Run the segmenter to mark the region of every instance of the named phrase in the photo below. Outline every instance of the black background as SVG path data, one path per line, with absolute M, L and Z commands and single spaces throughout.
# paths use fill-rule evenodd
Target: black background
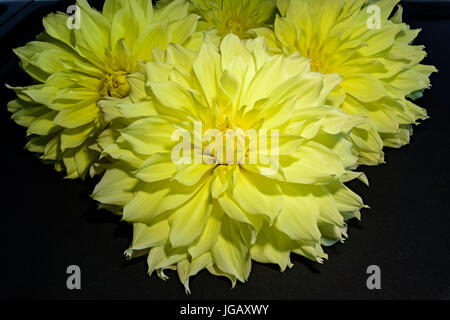
M 205 270 L 191 280 L 192 295 L 187 296 L 175 272 L 167 272 L 171 279 L 164 282 L 156 276 L 148 277 L 145 258 L 127 262 L 122 254 L 131 240 L 132 228 L 104 210 L 97 210 L 96 203 L 88 197 L 97 180 L 79 181 L 62 180 L 62 176 L 25 149 L 25 130 L 11 121 L 6 105 L 15 95 L 1 85 L 0 132 L 1 213 L 0 234 L 0 299 L 263 299 L 450 299 L 450 254 L 449 166 L 450 94 L 449 78 L 450 72 L 450 6 L 428 4 L 405 4 L 405 19 L 413 28 L 424 28 L 416 43 L 426 45 L 429 56 L 425 63 L 436 65 L 440 72 L 432 76 L 433 86 L 418 103 L 428 109 L 431 118 L 416 129 L 411 144 L 399 150 L 386 150 L 387 164 L 376 167 L 363 167 L 371 183 L 370 188 L 358 183 L 351 185 L 372 208 L 364 211 L 362 222 L 350 222 L 349 238 L 344 245 L 339 244 L 325 250 L 330 258 L 323 266 L 293 255 L 294 268 L 281 273 L 273 266 L 253 263 L 249 282 L 231 289 L 228 281 L 211 275 Z M 28 85 L 31 81 L 20 69 L 10 49 L 23 45 L 42 31 L 41 20 L 44 15 L 57 9 L 64 11 L 68 4 L 64 2 L 58 5 L 40 8 L 22 22 L 1 41 L 0 70 L 2 83 L 14 85 Z M 71 291 L 66 288 L 66 268 L 71 264 L 80 265 L 82 272 L 82 289 Z M 380 266 L 382 274 L 382 289 L 370 291 L 366 286 L 366 267 L 374 264 Z

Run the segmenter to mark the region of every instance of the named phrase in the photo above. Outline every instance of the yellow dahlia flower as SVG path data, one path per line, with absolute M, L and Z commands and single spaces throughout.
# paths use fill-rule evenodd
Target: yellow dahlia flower
M 196 27 L 198 16 L 188 13 L 188 3 L 183 0 L 176 0 L 160 10 L 154 10 L 150 0 L 106 0 L 102 13 L 91 8 L 86 0 L 76 0 L 80 16 L 79 25 L 73 24 L 65 13 L 50 14 L 43 21 L 45 31 L 37 40 L 15 50 L 23 68 L 37 83 L 31 86 L 14 88 L 19 97 L 8 105 L 10 111 L 14 113 L 12 117 L 17 123 L 28 128 L 29 141 L 27 148 L 42 155 L 42 159 L 54 162 L 56 169 L 66 171 L 68 178 L 84 177 L 91 168 L 91 174 L 95 173 L 95 169 L 92 165 L 98 160 L 99 153 L 94 144 L 101 133 L 108 128 L 109 122 L 102 113 L 100 105 L 110 106 L 115 103 L 132 100 L 130 94 L 133 84 L 130 78 L 138 68 L 138 60 L 152 60 L 152 49 L 164 49 L 172 42 L 186 44 Z
M 181 281 L 189 293 L 189 277 L 205 268 L 215 275 L 227 276 L 233 283 L 248 280 L 252 260 L 278 264 L 282 270 L 291 265 L 290 258 L 291 251 L 321 263 L 326 256 L 320 245 L 330 245 L 346 237 L 346 219 L 358 216 L 363 204 L 361 198 L 346 187 L 344 182 L 357 178 L 365 180 L 363 175 L 350 171 L 358 160 L 352 153 L 352 146 L 347 138 L 351 129 L 366 120 L 359 116 L 352 116 L 324 104 L 328 96 L 341 81 L 337 74 L 326 75 L 309 72 L 309 62 L 297 54 L 287 57 L 281 55 L 269 56 L 263 38 L 244 41 L 231 34 L 224 38 L 219 49 L 209 41 L 205 41 L 198 53 L 174 44 L 168 47 L 167 53 L 146 64 L 145 84 L 151 96 L 152 108 L 146 111 L 154 114 L 140 119 L 120 131 L 120 137 L 105 149 L 105 153 L 119 161 L 106 171 L 92 195 L 103 206 L 123 216 L 123 220 L 134 224 L 133 242 L 126 254 L 131 257 L 148 253 L 149 274 L 156 271 L 161 278 L 166 278 L 165 269 L 177 269 Z
M 300 0 L 279 0 L 277 4 L 281 15 L 276 18 L 273 31 L 263 27 L 253 31 L 258 35 L 264 35 L 273 52 L 289 54 L 297 51 L 304 57 L 311 59 L 311 66 L 314 71 L 325 73 L 339 73 L 343 78 L 342 82 L 331 95 L 329 103 L 339 107 L 347 113 L 365 115 L 369 120 L 352 131 L 351 138 L 360 163 L 372 165 L 383 162 L 384 158 L 382 150 L 383 146 L 400 147 L 408 143 L 412 132 L 412 124 L 416 124 L 418 120 L 427 118 L 427 112 L 405 97 L 415 97 L 423 90 L 430 86 L 429 75 L 437 70 L 433 67 L 420 64 L 426 54 L 423 46 L 411 45 L 420 30 L 411 30 L 402 20 L 402 11 L 401 6 L 390 20 L 389 18 L 398 0 Z
M 276 6 L 276 0 L 189 0 L 191 12 L 196 13 L 202 17 L 198 25 L 198 30 L 213 31 L 222 38 L 231 32 L 237 35 L 241 38 L 249 38 L 253 36 L 248 31 L 251 29 L 265 26 L 273 22 Z M 171 0 L 158 1 L 158 5 L 162 7 L 172 2 Z

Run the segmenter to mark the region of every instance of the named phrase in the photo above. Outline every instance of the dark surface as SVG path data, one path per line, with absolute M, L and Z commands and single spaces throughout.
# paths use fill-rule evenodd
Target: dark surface
M 131 238 L 131 228 L 106 211 L 97 211 L 95 203 L 88 197 L 96 181 L 68 181 L 23 148 L 25 141 L 25 130 L 13 123 L 6 109 L 6 103 L 14 97 L 13 93 L 1 86 L 0 93 L 2 107 L 0 111 L 2 194 L 2 221 L 0 227 L 0 243 L 2 255 L 0 266 L 0 298 L 15 299 L 29 298 L 34 299 L 60 298 L 65 299 L 134 299 L 395 299 L 450 299 L 450 290 L 449 129 L 450 112 L 449 93 L 449 62 L 450 16 L 439 9 L 439 19 L 433 19 L 427 5 L 406 8 L 406 18 L 412 27 L 424 28 L 417 42 L 425 44 L 429 53 L 426 62 L 435 64 L 441 72 L 432 77 L 433 87 L 418 103 L 427 108 L 432 118 L 416 129 L 412 144 L 400 150 L 386 150 L 387 165 L 363 168 L 371 182 L 370 188 L 357 184 L 352 186 L 372 208 L 364 211 L 362 222 L 351 222 L 349 230 L 350 239 L 344 244 L 326 249 L 330 259 L 323 266 L 293 256 L 294 268 L 282 274 L 273 266 L 254 263 L 249 282 L 232 290 L 228 282 L 204 271 L 191 280 L 192 296 L 186 296 L 175 272 L 169 272 L 170 280 L 165 282 L 155 276 L 147 277 L 145 258 L 127 262 L 122 253 L 127 248 Z M 2 81 L 14 85 L 25 85 L 31 82 L 17 65 L 18 60 L 11 54 L 10 49 L 24 44 L 41 31 L 40 21 L 44 14 L 56 10 L 49 7 L 36 11 L 2 41 L 0 72 Z M 80 265 L 82 272 L 82 290 L 70 292 L 66 287 L 66 267 L 73 264 Z M 369 291 L 366 287 L 366 268 L 374 263 L 382 269 L 382 290 Z

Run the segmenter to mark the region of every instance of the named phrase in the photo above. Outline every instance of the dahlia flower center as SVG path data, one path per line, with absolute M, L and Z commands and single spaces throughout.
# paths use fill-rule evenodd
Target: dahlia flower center
M 321 72 L 324 71 L 324 63 L 320 60 L 316 58 L 312 58 L 310 63 L 311 67 L 311 71 L 317 72 Z
M 124 71 L 118 71 L 108 74 L 105 78 L 102 93 L 111 97 L 118 98 L 123 98 L 129 95 L 131 89 L 127 79 L 128 74 Z
M 238 15 L 231 15 L 226 21 L 225 26 L 225 30 L 222 30 L 222 34 L 225 35 L 229 33 L 230 31 L 234 34 L 242 38 L 245 38 L 247 30 L 248 30 L 248 19 L 244 17 L 242 17 Z
M 299 51 L 303 57 L 308 58 L 310 59 L 310 63 L 311 71 L 314 72 L 328 73 L 325 65 L 324 60 L 320 51 L 312 50 L 303 50 L 299 50 Z
M 205 150 L 211 157 L 215 158 L 215 163 L 223 165 L 242 164 L 256 163 L 257 151 L 258 144 L 257 143 L 258 136 L 255 130 L 247 130 L 246 132 L 242 129 L 238 128 L 227 118 L 223 118 L 215 122 L 215 128 L 208 130 L 204 135 Z

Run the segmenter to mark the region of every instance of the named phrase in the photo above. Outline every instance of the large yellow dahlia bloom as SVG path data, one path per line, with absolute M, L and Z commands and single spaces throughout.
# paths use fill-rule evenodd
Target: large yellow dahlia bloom
M 339 73 L 343 78 L 342 82 L 331 95 L 329 103 L 339 107 L 349 114 L 359 114 L 367 116 L 368 121 L 353 130 L 351 138 L 360 163 L 372 165 L 383 162 L 384 158 L 382 150 L 383 146 L 400 147 L 408 143 L 412 132 L 412 124 L 416 124 L 418 120 L 427 118 L 427 112 L 413 103 L 408 97 L 417 97 L 421 91 L 430 86 L 429 75 L 437 70 L 433 67 L 420 64 L 426 54 L 423 46 L 410 45 L 420 31 L 410 29 L 402 20 L 402 11 L 401 7 L 389 18 L 398 0 L 278 0 L 278 7 L 281 15 L 276 18 L 273 31 L 264 27 L 253 31 L 258 35 L 264 35 L 273 52 L 289 54 L 297 52 L 311 60 L 312 70 L 323 73 Z
M 13 118 L 17 123 L 28 128 L 29 141 L 27 148 L 42 155 L 42 159 L 55 163 L 56 169 L 66 171 L 68 178 L 84 177 L 91 168 L 91 174 L 95 173 L 94 163 L 99 159 L 99 153 L 95 145 L 97 138 L 109 125 L 109 121 L 104 117 L 100 107 L 134 99 L 129 94 L 134 84 L 132 74 L 138 70 L 138 60 L 152 60 L 152 50 L 156 48 L 164 50 L 172 42 L 186 45 L 196 27 L 198 16 L 188 13 L 189 4 L 183 0 L 175 0 L 163 9 L 154 10 L 150 0 L 106 0 L 102 13 L 91 8 L 86 0 L 76 0 L 80 16 L 78 21 L 71 21 L 65 13 L 50 14 L 43 21 L 45 31 L 37 40 L 15 50 L 23 68 L 37 83 L 31 86 L 14 88 L 19 97 L 8 105 L 9 110 L 14 113 Z
M 134 236 L 130 249 L 125 252 L 130 257 L 148 253 L 149 274 L 156 270 L 160 278 L 166 278 L 165 269 L 176 269 L 182 282 L 189 292 L 189 277 L 205 268 L 213 274 L 228 277 L 233 283 L 248 280 L 252 260 L 278 264 L 282 270 L 291 265 L 290 257 L 291 251 L 321 263 L 326 256 L 321 246 L 344 240 L 346 236 L 346 219 L 359 216 L 359 210 L 364 206 L 361 198 L 345 186 L 345 182 L 357 178 L 365 180 L 363 175 L 350 171 L 358 163 L 347 138 L 351 129 L 366 119 L 359 116 L 352 116 L 325 104 L 327 97 L 341 81 L 337 74 L 325 75 L 309 71 L 309 61 L 296 54 L 288 57 L 281 55 L 269 56 L 263 38 L 244 41 L 231 34 L 224 38 L 219 49 L 209 41 L 205 41 L 198 53 L 174 44 L 169 47 L 165 55 L 159 55 L 146 64 L 145 84 L 152 103 L 151 115 L 140 119 L 120 131 L 118 140 L 106 148 L 105 153 L 119 161 L 105 172 L 92 196 L 104 206 L 123 216 L 123 220 L 134 224 Z
M 266 26 L 273 23 L 273 19 L 275 15 L 276 4 L 276 0 L 189 0 L 190 4 L 190 11 L 201 16 L 198 26 L 198 30 L 201 30 L 214 33 L 220 37 L 225 37 L 229 32 L 233 33 L 241 38 L 249 38 L 254 36 L 248 31 L 251 29 Z M 172 0 L 161 0 L 156 3 L 162 7 L 172 2 Z

